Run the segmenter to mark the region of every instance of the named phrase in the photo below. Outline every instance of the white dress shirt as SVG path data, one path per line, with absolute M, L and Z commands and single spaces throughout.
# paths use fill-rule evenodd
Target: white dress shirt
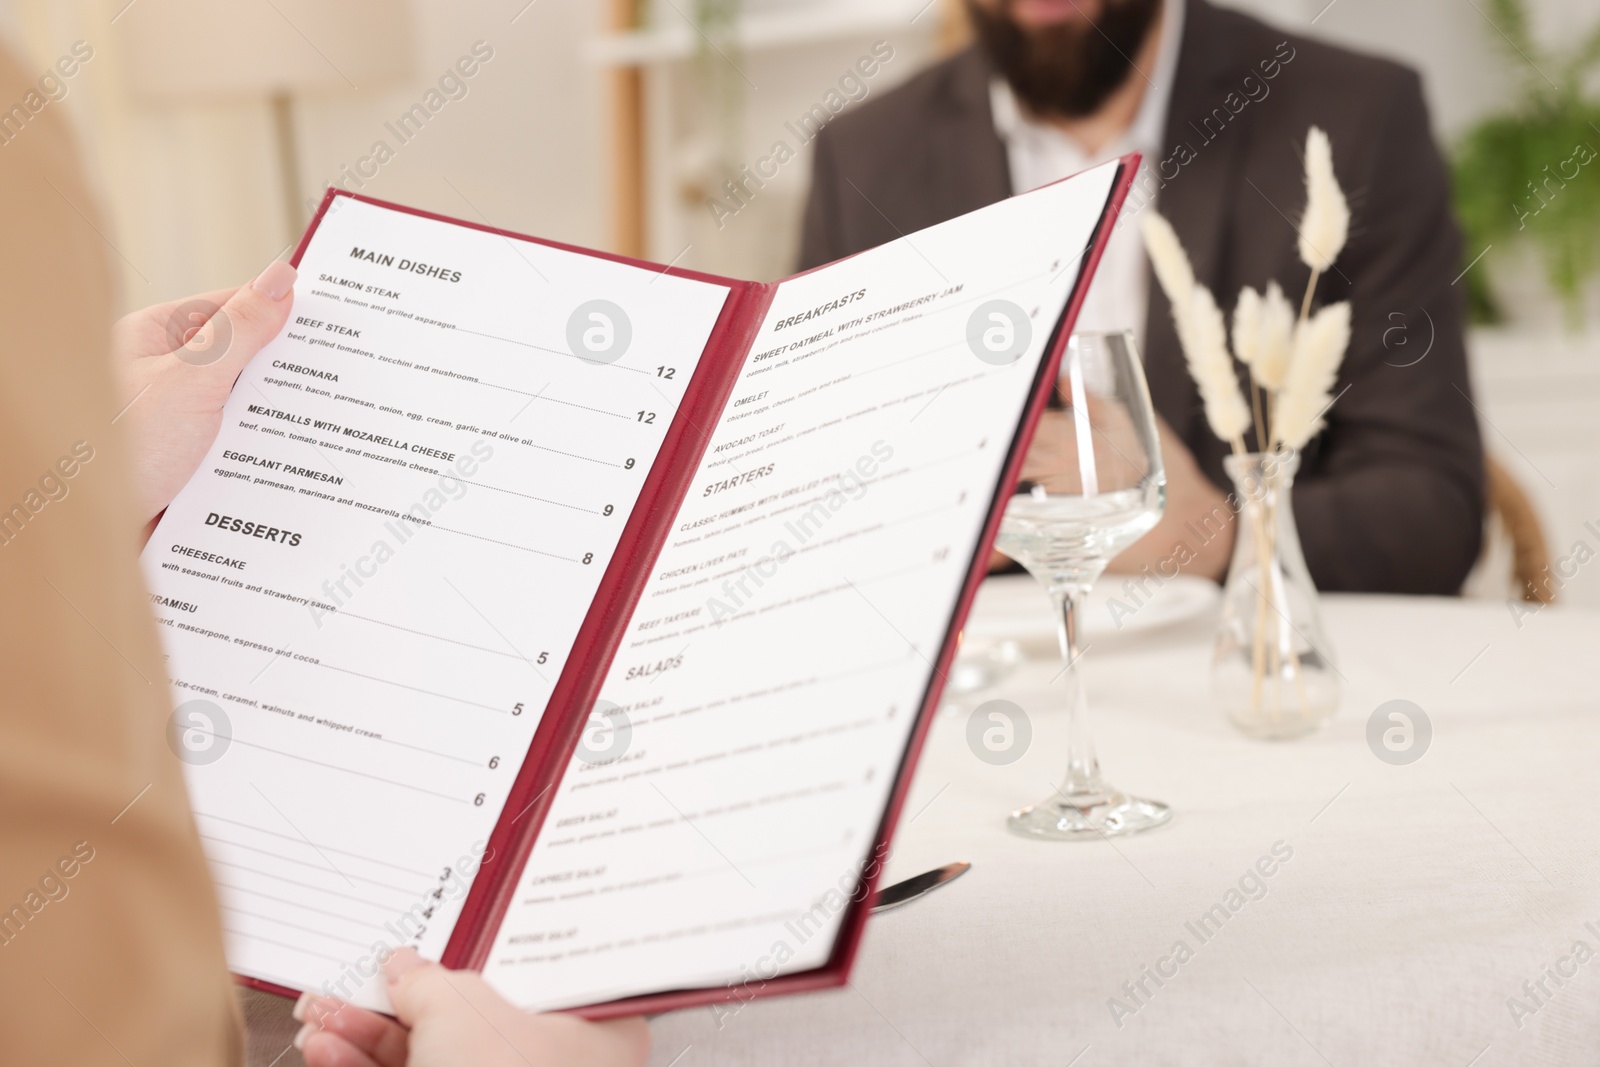
M 1145 174 L 1161 156 L 1163 134 L 1183 29 L 1184 7 L 1182 0 L 1165 0 L 1161 28 L 1161 39 L 1152 70 L 1133 70 L 1131 77 L 1147 77 L 1149 84 L 1131 127 L 1095 153 L 1086 152 L 1077 140 L 1054 126 L 1031 117 L 1020 106 L 1007 83 L 999 77 L 990 82 L 991 108 L 996 131 L 1006 146 L 1013 194 L 1030 190 L 1136 151 L 1142 153 L 1141 178 L 1155 189 L 1155 182 Z M 1148 296 L 1146 258 L 1137 225 L 1121 225 L 1114 230 L 1074 328 L 1081 332 L 1131 328 L 1142 345 Z

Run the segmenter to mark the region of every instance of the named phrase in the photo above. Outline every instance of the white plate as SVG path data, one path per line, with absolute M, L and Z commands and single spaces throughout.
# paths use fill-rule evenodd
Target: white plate
M 1157 579 L 1108 574 L 1093 588 L 1082 614 L 1082 636 L 1085 643 L 1096 638 L 1160 629 L 1207 613 L 1220 601 L 1221 593 L 1216 583 L 1204 578 L 1181 575 L 1157 584 Z M 994 576 L 983 581 L 964 631 L 964 638 L 1055 642 L 1056 628 L 1049 600 L 1042 586 L 1028 574 Z

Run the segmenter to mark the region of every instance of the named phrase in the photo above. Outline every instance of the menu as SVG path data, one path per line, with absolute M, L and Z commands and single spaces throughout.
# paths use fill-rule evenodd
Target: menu
M 175 708 L 169 739 L 185 766 L 197 823 L 220 891 L 231 968 L 248 981 L 286 993 L 313 988 L 384 1010 L 381 959 L 403 944 L 454 966 L 475 966 L 510 1000 L 532 1009 L 574 1008 L 598 1015 L 843 982 L 910 769 L 1024 447 L 1130 171 L 1125 159 L 779 283 L 751 283 L 625 261 L 332 191 L 302 245 L 291 321 L 240 375 L 212 452 L 155 529 L 142 558 L 165 643 Z

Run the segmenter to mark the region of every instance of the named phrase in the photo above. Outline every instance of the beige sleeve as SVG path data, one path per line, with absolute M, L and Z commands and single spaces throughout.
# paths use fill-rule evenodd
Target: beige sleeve
M 223 956 L 216 899 L 189 810 L 179 763 L 164 741 L 169 697 L 148 601 L 136 564 L 136 526 L 108 361 L 112 292 L 108 245 L 61 111 L 55 104 L 30 111 L 32 79 L 0 52 L 0 207 L 6 218 L 0 253 L 0 626 L 0 1009 L 0 1063 L 185 1067 L 240 1063 L 242 1042 Z

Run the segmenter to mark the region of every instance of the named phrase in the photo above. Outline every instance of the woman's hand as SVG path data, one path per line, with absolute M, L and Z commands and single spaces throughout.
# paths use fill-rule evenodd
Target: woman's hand
M 383 1016 L 347 1005 L 335 998 L 305 994 L 295 1008 L 295 1017 L 304 1024 L 295 1041 L 309 1067 L 623 1067 L 642 1067 L 649 1053 L 649 1029 L 638 1017 L 594 1023 L 565 1015 L 527 1013 L 514 1007 L 487 986 L 476 972 L 454 971 L 424 961 L 410 948 L 397 952 L 386 965 L 389 998 L 403 1026 Z
M 275 261 L 249 285 L 152 306 L 125 316 L 114 325 L 112 343 L 114 370 L 122 386 L 125 405 L 115 420 L 124 423 L 132 448 L 136 498 L 142 523 L 151 524 L 195 472 L 220 429 L 224 403 L 244 365 L 285 325 L 292 305 L 292 288 L 298 273 L 287 262 Z

